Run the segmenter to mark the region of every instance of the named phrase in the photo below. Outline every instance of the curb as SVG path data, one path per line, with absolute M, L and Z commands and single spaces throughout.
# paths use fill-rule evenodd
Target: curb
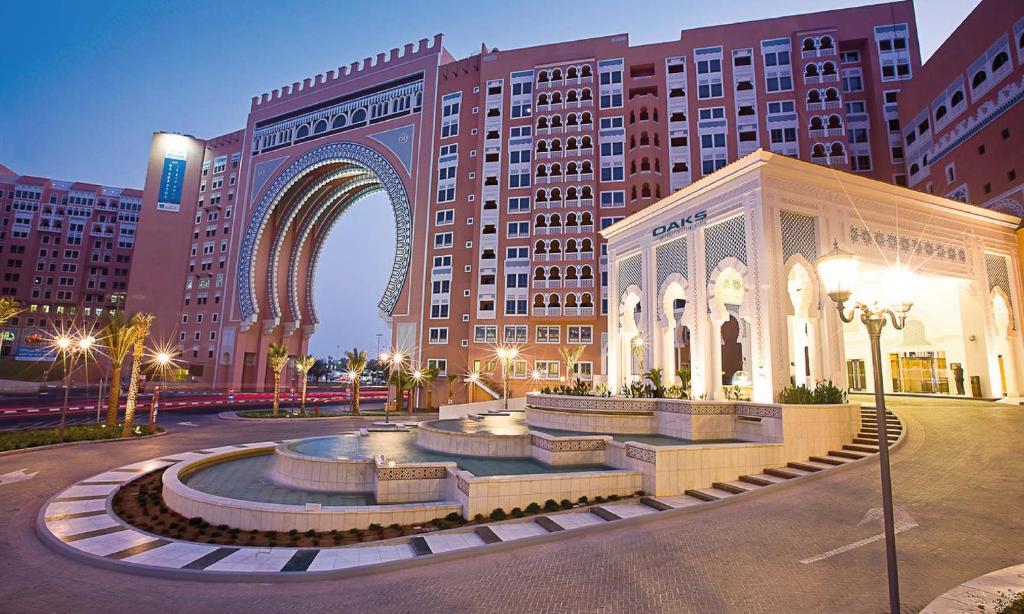
M 219 419 L 230 421 L 270 423 L 320 422 L 347 419 L 352 419 L 369 418 L 378 419 L 384 417 L 383 413 L 378 414 L 372 413 L 361 413 L 357 415 L 349 414 L 334 416 L 310 417 L 280 418 L 254 418 L 239 416 L 238 413 L 244 411 L 257 411 L 255 410 L 238 410 L 221 412 L 217 415 Z M 418 419 L 415 421 L 430 420 L 437 418 L 420 418 L 421 414 L 415 414 L 411 417 Z M 427 416 L 432 416 L 436 414 L 427 414 Z M 408 413 L 404 415 L 408 418 Z
M 88 440 L 73 442 L 68 442 L 43 445 L 0 452 L 0 458 L 38 451 L 92 444 L 96 444 L 124 442 L 128 442 L 141 440 L 168 435 L 169 431 L 165 430 L 162 432 L 138 436 L 129 438 L 106 439 L 100 440 Z
M 84 552 L 66 545 L 50 532 L 45 523 L 45 514 L 48 507 L 63 491 L 59 492 L 48 498 L 37 515 L 35 529 L 41 541 L 54 551 L 84 563 L 130 574 L 168 579 L 201 580 L 223 582 L 312 581 L 346 578 L 374 574 L 501 552 L 523 547 L 558 541 L 609 530 L 618 530 L 662 518 L 675 518 L 731 504 L 737 500 L 747 500 L 765 492 L 773 492 L 837 473 L 847 467 L 878 459 L 878 452 L 838 466 L 715 501 L 617 520 L 607 523 L 536 535 L 511 540 L 405 559 L 324 571 L 284 572 L 237 572 L 179 569 L 129 563 Z M 116 490 L 107 495 L 105 506 L 107 513 L 123 525 L 157 539 L 169 539 L 130 525 L 112 513 L 111 503 Z M 907 429 L 904 424 L 899 438 L 889 447 L 890 453 L 904 443 Z M 476 526 L 477 527 L 533 521 L 528 517 Z M 450 529 L 451 533 L 467 532 L 462 528 Z M 348 549 L 354 546 L 340 546 Z M 185 540 L 173 540 L 190 543 Z
M 1010 591 L 1021 592 L 1024 588 L 1024 563 L 1001 569 L 969 580 L 944 593 L 932 601 L 922 610 L 920 614 L 947 614 L 974 613 L 982 611 L 989 611 L 1001 594 Z

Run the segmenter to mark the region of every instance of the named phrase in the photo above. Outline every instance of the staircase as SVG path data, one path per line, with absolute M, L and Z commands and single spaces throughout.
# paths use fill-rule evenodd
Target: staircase
M 495 382 L 482 376 L 478 376 L 475 380 L 470 381 L 492 398 L 495 399 L 501 399 L 502 395 L 500 391 L 503 388 Z
M 808 457 L 808 460 L 788 462 L 785 467 L 769 467 L 764 469 L 762 473 L 739 476 L 738 480 L 727 482 L 716 482 L 707 488 L 686 490 L 682 496 L 672 497 L 658 497 L 658 500 L 663 501 L 674 507 L 718 500 L 808 475 L 864 458 L 878 452 L 878 434 L 874 407 L 861 407 L 861 429 L 850 444 L 843 445 L 840 450 L 830 450 L 827 454 Z M 903 426 L 898 417 L 887 410 L 886 415 L 886 429 L 890 446 L 897 441 L 902 432 Z

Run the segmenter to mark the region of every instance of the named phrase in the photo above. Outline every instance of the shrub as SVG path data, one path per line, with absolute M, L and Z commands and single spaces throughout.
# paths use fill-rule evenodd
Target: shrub
M 519 518 L 523 517 L 525 515 L 522 509 L 518 507 L 514 507 L 511 511 L 512 516 Z
M 400 530 L 402 526 L 398 523 L 393 523 L 387 528 L 394 530 Z
M 641 497 L 646 495 L 645 491 L 643 490 L 637 490 L 635 493 L 636 496 Z
M 298 531 L 297 529 L 292 529 L 288 531 L 288 535 L 292 537 L 297 536 L 299 532 Z
M 503 509 L 499 507 L 500 508 L 496 508 L 491 512 L 490 517 L 493 520 L 499 520 L 497 521 L 503 520 L 507 518 L 507 514 Z
M 561 508 L 564 509 L 570 509 L 573 507 L 573 503 L 568 499 L 563 499 L 560 503 Z
M 536 513 L 541 510 L 541 506 L 536 502 L 532 502 L 526 507 L 525 511 L 529 513 Z
M 605 498 L 601 496 L 597 496 L 594 498 L 594 502 L 599 504 L 604 502 Z
M 440 518 L 433 521 L 434 525 L 440 530 L 443 530 L 451 528 L 451 524 L 447 521 Z
M 381 525 L 377 523 L 373 523 L 369 525 L 369 530 L 372 531 L 378 531 L 381 529 Z
M 309 537 L 313 537 L 316 535 L 316 531 L 311 529 L 305 532 L 305 536 Z
M 457 512 L 451 512 L 444 518 L 450 522 L 458 522 L 463 520 L 463 517 Z
M 546 510 L 553 511 L 558 509 L 559 505 L 554 499 L 549 499 L 545 502 L 544 507 Z
M 356 528 L 353 528 L 349 530 L 349 533 L 352 535 L 358 535 L 361 533 L 360 529 Z
M 196 527 L 200 526 L 203 522 L 202 518 L 200 517 L 192 517 L 190 518 L 189 518 L 188 522 L 190 526 Z
M 479 513 L 474 516 L 473 520 L 476 522 L 483 522 L 485 519 L 484 515 L 480 513 Z
M 848 402 L 848 393 L 833 384 L 832 380 L 818 381 L 813 390 L 802 384 L 798 386 L 788 386 L 782 389 L 779 396 L 780 403 L 787 404 L 842 404 Z
M 580 496 L 578 499 L 578 503 L 582 505 L 586 505 L 589 501 L 589 498 L 586 496 Z
M 619 495 L 615 494 L 611 494 L 606 498 L 610 501 L 617 501 L 620 499 Z
M 222 531 L 226 531 L 230 528 L 229 525 L 225 524 L 221 524 L 216 526 L 217 529 Z

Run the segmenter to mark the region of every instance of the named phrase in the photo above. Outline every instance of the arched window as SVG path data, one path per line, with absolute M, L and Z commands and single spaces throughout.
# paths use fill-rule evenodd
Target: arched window
M 576 79 L 578 76 L 578 69 L 574 66 L 567 68 L 566 75 L 566 79 Z
M 917 174 L 920 170 L 920 166 L 916 163 L 912 163 L 910 167 L 910 171 L 911 175 Z
M 825 146 L 819 143 L 814 145 L 812 149 L 812 156 L 817 157 L 824 157 L 826 154 Z
M 537 144 L 537 152 L 547 152 L 548 150 L 548 146 L 547 141 L 543 140 L 539 140 Z
M 842 123 L 840 117 L 837 115 L 830 115 L 828 118 L 828 125 L 827 123 L 828 128 L 842 128 Z
M 833 142 L 830 147 L 830 156 L 841 156 L 845 155 L 844 148 L 842 144 L 838 142 Z
M 543 267 L 537 267 L 535 270 L 534 277 L 532 277 L 536 280 L 542 281 L 546 279 L 545 271 Z
M 1009 61 L 1008 54 L 1004 51 L 1000 51 L 995 57 L 992 62 L 992 68 L 993 72 L 995 72 Z
M 352 114 L 351 123 L 360 123 L 366 121 L 367 113 L 366 109 L 356 109 Z
M 823 36 L 819 41 L 819 49 L 833 49 L 833 44 L 832 40 L 830 36 Z
M 581 270 L 580 275 L 581 279 L 593 279 L 592 267 L 588 265 L 584 265 Z
M 639 117 L 641 121 L 645 121 L 649 119 L 649 113 L 647 107 L 643 106 L 645 107 L 641 107 Z
M 538 73 L 538 82 L 543 83 L 545 83 L 549 81 L 549 76 L 547 70 L 543 70 Z
M 569 239 L 566 244 L 566 253 L 578 253 L 578 242 L 574 239 Z
M 550 126 L 553 128 L 557 128 L 562 126 L 562 120 L 561 116 L 556 114 L 556 115 L 551 116 L 550 121 Z
M 938 120 L 944 117 L 947 113 L 947 109 L 945 105 L 940 105 L 935 112 L 935 119 Z
M 566 94 L 566 102 L 577 102 L 579 98 L 579 92 L 576 90 L 568 90 Z
M 535 254 L 543 254 L 547 253 L 547 247 L 545 242 L 541 240 L 538 240 L 535 245 Z
M 824 75 L 832 75 L 836 74 L 836 65 L 832 62 L 826 62 L 823 64 L 822 73 Z
M 581 307 L 591 307 L 593 306 L 591 294 L 587 293 L 583 293 L 581 300 Z
M 537 167 L 536 176 L 539 177 L 544 177 L 548 176 L 548 172 L 547 165 L 542 164 Z
M 577 306 L 577 300 L 576 295 L 572 293 L 568 293 L 565 298 L 565 307 L 573 307 Z
M 547 191 L 544 189 L 538 189 L 536 195 L 536 202 L 547 202 L 548 200 Z
M 328 123 L 326 119 L 320 119 L 314 124 L 314 128 L 313 130 L 314 134 L 319 134 L 327 131 L 328 127 Z
M 552 241 L 549 245 L 549 252 L 554 254 L 561 253 L 561 246 L 560 241 L 556 239 Z
M 533 306 L 536 308 L 541 308 L 545 307 L 544 296 L 540 294 L 535 295 Z
M 631 175 L 636 174 L 637 170 L 636 160 L 632 160 L 630 164 L 630 173 Z
M 584 238 L 581 243 L 580 251 L 585 252 L 592 252 L 593 250 L 592 244 L 592 240 L 588 238 Z
M 581 147 L 583 149 L 588 149 L 592 147 L 592 138 L 589 136 L 582 136 Z
M 581 125 L 589 125 L 593 123 L 592 116 L 591 112 L 584 112 L 582 115 Z
M 582 162 L 581 173 L 584 174 L 592 173 L 592 161 L 587 160 Z
M 581 219 L 581 225 L 593 225 L 593 218 L 591 212 L 583 212 Z
M 951 107 L 955 107 L 959 105 L 964 99 L 964 94 L 962 90 L 957 90 L 951 98 L 950 103 Z
M 583 186 L 582 191 L 582 198 L 587 199 L 591 198 L 593 197 L 592 192 L 592 187 L 590 186 Z
M 562 174 L 561 164 L 557 163 L 553 163 L 550 168 L 550 176 L 556 176 L 560 177 Z
M 578 115 L 575 113 L 570 113 L 566 119 L 566 124 L 569 126 L 576 126 L 579 124 Z
M 344 127 L 346 123 L 347 119 L 344 114 L 339 114 L 333 119 L 332 124 L 332 129 L 336 129 Z
M 590 66 L 591 65 L 583 65 L 581 71 L 581 77 L 590 77 L 592 74 L 592 70 Z
M 578 141 L 576 137 L 571 137 L 567 139 L 566 148 L 567 151 L 573 151 L 578 149 Z
M 816 64 L 810 63 L 805 66 L 805 76 L 807 77 L 818 76 L 818 68 Z
M 548 279 L 553 280 L 557 280 L 561 279 L 561 274 L 559 266 L 554 266 L 549 269 L 548 274 Z
M 560 68 L 557 68 L 552 71 L 552 77 L 551 77 L 553 81 L 561 81 L 563 77 L 563 76 L 562 72 Z
M 640 145 L 645 146 L 650 144 L 650 138 L 648 132 L 642 131 L 640 137 Z
M 562 226 L 560 214 L 554 213 L 549 217 L 549 221 L 550 227 L 556 228 L 560 228 Z
M 553 201 L 562 201 L 561 191 L 558 187 L 551 189 L 550 198 Z
M 560 307 L 560 298 L 558 294 L 551 294 L 548 298 L 548 307 Z
M 809 103 L 817 103 L 821 101 L 821 95 L 819 91 L 813 89 L 808 92 L 807 101 Z
M 651 169 L 651 164 L 649 158 L 643 157 L 641 163 L 641 171 L 649 172 Z
M 540 106 L 547 105 L 549 102 L 549 98 L 547 93 L 541 93 L 538 97 L 538 106 Z
M 309 125 L 303 125 L 298 127 L 296 131 L 296 139 L 300 139 L 309 136 Z
M 976 72 L 972 79 L 972 88 L 978 88 L 987 78 L 987 73 L 983 70 L 979 70 L 981 71 Z
M 580 97 L 582 101 L 590 101 L 592 98 L 592 93 L 590 88 L 583 88 Z
M 579 174 L 578 164 L 574 161 L 568 163 L 565 173 L 566 177 L 571 175 L 574 176 Z
M 546 129 L 549 124 L 547 116 L 539 116 L 537 120 L 537 129 Z
M 816 48 L 814 40 L 809 37 L 803 40 L 802 45 L 802 51 L 814 51 Z
M 551 104 L 560 104 L 562 101 L 562 95 L 560 91 L 556 91 L 552 93 L 550 100 Z
M 642 184 L 641 196 L 644 198 L 650 198 L 652 194 L 650 184 L 646 183 Z
M 570 265 L 566 270 L 565 279 L 568 280 L 574 280 L 578 278 L 577 270 L 575 266 Z
M 537 228 L 546 227 L 547 225 L 547 220 L 545 215 L 541 214 L 536 216 L 535 225 Z
M 823 128 L 823 122 L 821 117 L 817 116 L 812 116 L 810 120 L 810 126 L 809 126 L 811 130 L 818 130 Z
M 578 197 L 578 192 L 576 186 L 570 186 L 567 190 L 566 198 L 569 200 L 576 200 Z M 574 216 L 574 213 L 569 215 Z
M 835 88 L 828 88 L 825 93 L 825 101 L 830 102 L 839 101 L 839 91 Z
M 556 138 L 551 141 L 550 146 L 551 151 L 562 151 L 561 140 L 558 138 Z

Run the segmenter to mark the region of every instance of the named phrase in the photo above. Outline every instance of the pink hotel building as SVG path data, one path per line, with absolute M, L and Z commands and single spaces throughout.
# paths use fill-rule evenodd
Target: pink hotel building
M 512 377 L 518 392 L 537 385 L 532 377 L 555 381 L 566 376 L 558 348 L 567 344 L 587 346 L 573 375 L 603 379 L 608 266 L 599 230 L 759 148 L 898 184 L 906 183 L 903 137 L 899 121 L 900 93 L 921 69 L 912 3 L 908 1 L 682 31 L 679 40 L 631 47 L 626 34 L 504 51 L 483 46 L 479 55 L 457 60 L 444 48 L 441 35 L 254 97 L 245 128 L 210 140 L 162 132 L 153 137 L 127 308 L 155 312 L 157 337 L 178 343 L 194 378 L 215 387 L 260 388 L 268 381 L 267 345 L 284 342 L 293 354 L 305 353 L 319 317 L 311 290 L 316 273 L 347 281 L 338 263 L 317 263 L 323 241 L 348 207 L 371 193 L 384 192 L 395 212 L 395 262 L 379 308 L 391 324 L 394 346 L 410 350 L 412 365 L 437 364 L 450 378 L 476 371 L 496 379 L 493 345 L 507 341 L 524 347 Z M 487 398 L 483 390 L 459 386 L 454 398 Z

